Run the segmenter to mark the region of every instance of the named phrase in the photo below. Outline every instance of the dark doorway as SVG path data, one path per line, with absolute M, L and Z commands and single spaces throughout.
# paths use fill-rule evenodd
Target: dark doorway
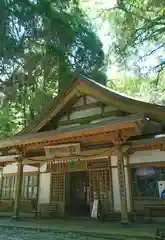
M 81 171 L 77 172 L 74 172 L 70 173 L 70 201 L 69 211 L 70 215 L 75 216 L 89 216 L 90 212 L 89 199 L 89 173 L 86 171 Z

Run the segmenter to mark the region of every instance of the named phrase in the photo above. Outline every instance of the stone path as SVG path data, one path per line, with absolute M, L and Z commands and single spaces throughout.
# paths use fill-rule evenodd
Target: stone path
M 47 232 L 47 236 L 55 234 L 52 239 L 83 239 L 81 240 L 88 239 L 92 240 L 97 239 L 108 239 L 135 240 L 140 239 L 138 240 L 154 239 L 155 235 L 158 225 L 152 224 L 138 224 L 127 227 L 122 226 L 118 223 L 112 223 L 108 222 L 102 223 L 97 221 L 87 220 L 47 220 L 43 220 L 25 219 L 17 221 L 10 218 L 0 218 L 0 228 L 15 229 L 16 232 L 22 231 L 26 233 L 27 231 L 27 239 L 32 240 L 34 238 L 29 237 L 33 229 L 37 235 L 37 232 Z M 17 238 L 17 237 L 13 240 L 21 240 L 26 238 Z M 42 235 L 40 239 L 44 236 L 44 240 L 46 235 Z M 77 236 L 81 237 L 83 238 L 77 238 Z M 51 239 L 49 236 L 47 240 Z M 22 235 L 17 234 L 21 237 Z M 7 240 L 9 239 L 3 238 Z
M 0 227 L 0 239 L 3 240 L 46 240 L 44 239 L 49 240 L 95 240 L 96 238 L 84 236 L 80 234 L 70 233 L 72 232 L 64 233 L 56 233 L 52 231 L 48 231 L 32 230 L 23 229 L 18 228 Z M 100 238 L 98 239 L 103 240 L 105 239 L 100 239 Z

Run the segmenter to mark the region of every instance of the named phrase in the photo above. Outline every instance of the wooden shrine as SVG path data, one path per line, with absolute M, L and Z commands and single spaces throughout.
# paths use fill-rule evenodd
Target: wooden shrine
M 8 156 L 15 155 L 9 162 L 16 162 L 18 167 L 15 189 L 15 196 L 13 217 L 19 217 L 20 209 L 23 173 L 23 165 L 29 165 L 38 167 L 38 185 L 43 186 L 37 192 L 38 207 L 47 213 L 49 205 L 54 206 L 54 213 L 61 216 L 67 215 L 75 215 L 90 214 L 94 196 L 97 195 L 100 205 L 105 213 L 109 213 L 120 210 L 122 222 L 127 224 L 132 201 L 131 192 L 128 185 L 130 184 L 129 171 L 129 156 L 138 151 L 145 151 L 149 149 L 164 149 L 165 143 L 164 137 L 160 138 L 153 138 L 158 134 L 162 133 L 164 128 L 165 114 L 165 108 L 161 106 L 145 103 L 120 95 L 97 83 L 92 80 L 82 77 L 76 79 L 67 91 L 54 99 L 41 116 L 37 117 L 37 119 L 15 136 L 0 142 L 0 150 L 1 158 Z M 2 160 L 0 163 L 2 167 L 8 165 L 9 161 Z M 40 172 L 43 164 L 47 164 L 44 172 Z M 114 198 L 118 199 L 118 193 L 120 202 L 115 201 Z

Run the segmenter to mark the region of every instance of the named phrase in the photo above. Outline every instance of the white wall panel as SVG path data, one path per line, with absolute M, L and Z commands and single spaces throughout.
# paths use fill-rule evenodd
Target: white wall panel
M 40 173 L 40 179 L 39 194 L 39 204 L 48 203 L 49 203 L 50 197 L 50 188 L 51 178 L 51 174 L 49 173 Z
M 5 167 L 4 166 L 3 172 L 4 174 L 13 173 L 17 173 L 17 164 L 15 163 L 8 165 Z M 37 168 L 36 167 L 28 166 L 29 165 L 24 165 L 23 170 L 25 172 L 32 172 L 37 171 Z
M 119 186 L 118 175 L 117 168 L 112 168 L 112 178 L 113 192 L 114 211 L 116 212 L 121 211 L 121 204 L 120 199 Z
M 165 161 L 165 151 L 155 150 L 150 150 L 148 151 L 143 151 L 135 152 L 134 154 L 130 155 L 129 160 L 129 162 L 130 164 L 143 163 L 156 162 Z

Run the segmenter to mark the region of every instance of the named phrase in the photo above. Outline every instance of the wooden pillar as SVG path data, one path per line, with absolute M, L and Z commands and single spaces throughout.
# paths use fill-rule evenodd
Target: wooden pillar
M 0 197 L 2 200 L 3 188 L 4 179 L 3 174 L 3 166 L 1 169 L 1 182 L 0 193 Z
M 40 165 L 38 166 L 37 177 L 37 188 L 36 201 L 37 205 L 36 203 L 36 210 L 35 217 L 37 217 L 37 211 L 39 211 L 39 196 L 40 182 Z
M 17 160 L 17 171 L 16 184 L 15 195 L 14 204 L 14 208 L 13 217 L 11 218 L 18 219 L 19 219 L 20 209 L 20 204 L 22 189 L 23 173 L 23 166 L 22 159 L 20 158 L 18 159 Z
M 124 169 L 124 159 L 123 154 L 122 145 L 118 145 L 117 150 L 117 165 L 118 171 L 119 187 L 120 194 L 121 208 L 121 223 L 123 224 L 127 224 L 129 223 L 128 218 L 127 200 L 126 189 L 125 172 Z

